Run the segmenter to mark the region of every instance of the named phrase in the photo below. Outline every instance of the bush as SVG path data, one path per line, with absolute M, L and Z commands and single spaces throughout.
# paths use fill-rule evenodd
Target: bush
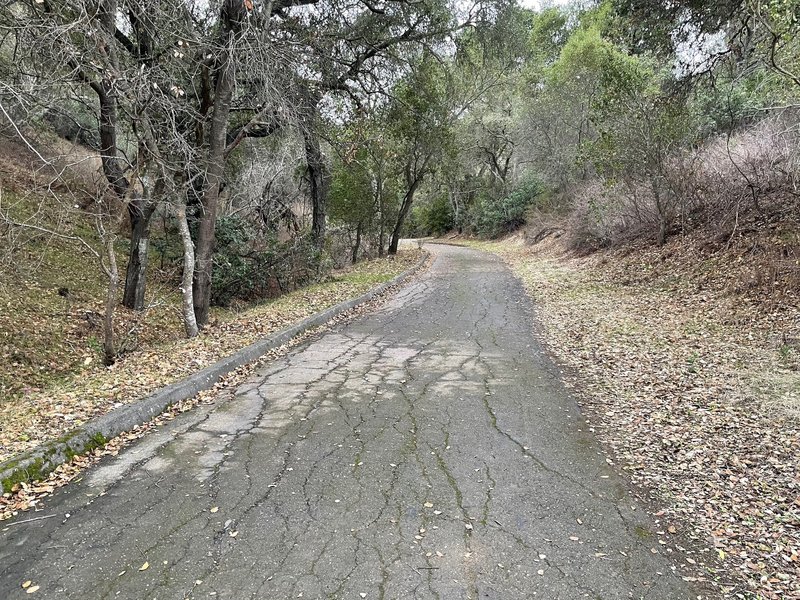
M 280 242 L 274 233 L 265 234 L 245 220 L 237 217 L 222 217 L 217 224 L 217 246 L 214 258 L 214 272 L 212 282 L 212 305 L 228 306 L 235 300 L 248 301 L 277 296 L 317 279 L 321 272 L 327 269 L 326 263 L 308 237 L 299 237 L 287 242 Z
M 664 226 L 668 235 L 703 227 L 728 235 L 750 215 L 783 214 L 795 210 L 798 203 L 797 187 L 800 180 L 800 134 L 796 127 L 796 113 L 787 112 L 767 118 L 728 137 L 723 135 L 711 139 L 696 149 L 672 155 L 666 160 L 660 177 L 602 181 L 597 179 L 584 183 L 572 192 L 574 206 L 571 218 L 569 238 L 574 249 L 584 251 L 644 238 L 659 240 Z
M 542 187 L 538 179 L 527 177 L 521 181 L 509 195 L 500 199 L 495 199 L 485 193 L 479 196 L 478 200 L 471 212 L 471 228 L 479 235 L 485 237 L 496 237 L 514 230 L 524 224 L 526 212 L 533 204 L 542 191 Z
M 424 235 L 431 235 L 440 236 L 451 230 L 454 226 L 454 217 L 452 207 L 446 195 L 441 194 L 436 196 L 426 204 L 420 206 L 415 215 L 415 221 L 417 225 L 418 232 Z
M 402 237 L 407 238 L 420 238 L 430 234 L 425 228 L 420 217 L 420 212 L 422 209 L 422 205 L 418 205 L 412 207 L 405 220 L 402 230 Z

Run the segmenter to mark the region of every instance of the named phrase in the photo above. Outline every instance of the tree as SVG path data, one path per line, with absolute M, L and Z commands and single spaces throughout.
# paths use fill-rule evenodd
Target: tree
M 376 213 L 377 185 L 369 169 L 369 157 L 366 149 L 355 144 L 346 144 L 343 155 L 336 163 L 333 173 L 330 194 L 330 211 L 332 220 L 344 223 L 352 232 L 353 228 L 355 237 L 352 247 L 351 262 L 356 263 L 358 259 L 363 236 L 370 231 Z
M 436 169 L 438 160 L 452 143 L 453 96 L 447 72 L 431 53 L 424 52 L 409 75 L 396 86 L 389 114 L 390 129 L 405 188 L 392 232 L 388 250 L 389 254 L 396 254 L 404 222 L 412 207 L 416 193 L 423 182 Z
M 414 52 L 422 45 L 433 46 L 442 42 L 455 32 L 491 19 L 496 8 L 501 2 L 478 0 L 466 5 L 440 0 L 381 2 L 376 4 L 366 0 L 356 3 L 338 0 L 317 4 L 316 9 L 300 19 L 286 22 L 286 26 L 303 47 L 308 61 L 303 67 L 311 73 L 302 78 L 303 92 L 300 97 L 304 115 L 304 134 L 311 192 L 313 219 L 312 232 L 315 243 L 321 249 L 324 241 L 327 198 L 330 182 L 329 168 L 320 145 L 321 105 L 335 96 L 347 98 L 356 108 L 364 106 L 370 96 L 385 95 L 407 67 L 407 52 Z
M 616 0 L 613 5 L 624 19 L 629 47 L 637 51 L 648 50 L 683 63 L 683 75 L 698 76 L 712 75 L 718 65 L 727 61 L 736 63 L 740 72 L 745 72 L 755 67 L 765 68 L 774 72 L 792 89 L 800 85 L 800 43 L 797 38 L 800 31 L 800 2 L 793 0 L 776 2 L 764 1 L 726 0 L 722 2 L 703 2 L 695 0 L 685 0 L 667 3 L 637 0 Z M 723 43 L 713 43 L 721 38 Z

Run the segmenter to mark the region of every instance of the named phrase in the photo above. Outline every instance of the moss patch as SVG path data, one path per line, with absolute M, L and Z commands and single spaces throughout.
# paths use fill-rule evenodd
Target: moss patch
M 61 437 L 43 451 L 44 456 L 36 458 L 30 466 L 18 467 L 22 461 L 9 461 L 5 467 L 12 469 L 12 474 L 2 480 L 3 493 L 10 493 L 16 484 L 23 483 L 30 483 L 44 479 L 47 475 L 55 469 L 61 461 L 56 458 L 58 454 L 63 454 L 66 462 L 70 462 L 74 457 L 86 454 L 96 449 L 104 447 L 108 440 L 102 433 L 98 432 L 89 437 L 85 442 L 77 444 L 71 442 L 80 435 L 81 431 L 75 431 Z
M 34 462 L 26 467 L 18 468 L 13 471 L 11 475 L 2 480 L 3 493 L 10 493 L 17 484 L 38 480 L 43 478 L 46 474 L 43 470 L 44 462 L 43 458 L 36 458 Z

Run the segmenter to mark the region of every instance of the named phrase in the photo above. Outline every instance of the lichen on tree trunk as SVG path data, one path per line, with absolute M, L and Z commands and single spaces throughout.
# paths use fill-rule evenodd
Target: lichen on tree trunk
M 192 287 L 195 265 L 195 256 L 194 245 L 192 240 L 186 215 L 186 202 L 180 199 L 176 208 L 176 218 L 183 246 L 183 257 L 184 261 L 181 288 L 181 302 L 184 325 L 187 338 L 192 338 L 198 336 L 198 327 L 194 310 Z
M 108 281 L 105 305 L 104 324 L 104 341 L 103 346 L 104 360 L 104 364 L 108 366 L 114 363 L 116 359 L 115 341 L 114 332 L 114 316 L 117 299 L 118 286 L 119 280 L 117 263 L 116 262 L 116 253 L 114 248 L 115 236 L 111 235 L 106 237 L 105 244 L 106 256 L 108 263 L 106 270 Z

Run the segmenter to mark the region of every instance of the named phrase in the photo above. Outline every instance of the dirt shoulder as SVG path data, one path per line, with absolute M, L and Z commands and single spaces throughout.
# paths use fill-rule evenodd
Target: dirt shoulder
M 695 550 L 676 545 L 688 572 L 714 585 L 725 598 L 800 599 L 800 354 L 796 341 L 800 332 L 800 311 L 792 289 L 768 294 L 733 289 L 729 284 L 737 269 L 723 269 L 726 257 L 705 259 L 686 241 L 665 248 L 570 257 L 554 238 L 529 247 L 515 238 L 495 243 L 469 243 L 502 256 L 523 282 L 535 302 L 541 335 L 561 365 L 594 431 L 630 480 L 653 500 L 666 529 L 659 536 L 662 545 L 684 537 Z

